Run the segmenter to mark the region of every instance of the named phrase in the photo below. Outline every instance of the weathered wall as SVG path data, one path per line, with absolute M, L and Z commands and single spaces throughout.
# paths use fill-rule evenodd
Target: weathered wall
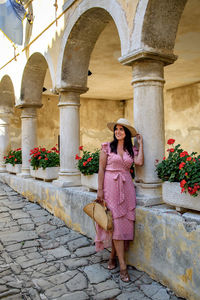
M 200 83 L 196 83 L 188 86 L 184 86 L 166 91 L 165 100 L 165 121 L 166 141 L 169 138 L 175 138 L 176 142 L 181 144 L 182 148 L 190 152 L 195 151 L 200 153 L 200 145 L 199 141 L 200 129 L 200 120 L 199 116 L 200 106 Z
M 88 150 L 93 150 L 100 147 L 101 143 L 112 140 L 113 136 L 112 132 L 107 128 L 107 123 L 110 122 L 115 121 L 123 116 L 124 108 L 124 103 L 119 101 L 115 101 L 99 100 L 94 99 L 94 100 L 83 98 L 81 101 L 80 115 L 81 137 L 81 144 Z
M 128 255 L 128 262 L 135 266 L 135 267 L 148 273 L 154 279 L 159 281 L 173 290 L 177 295 L 190 300 L 199 300 L 200 290 L 200 281 L 199 272 L 200 264 L 199 260 L 200 252 L 200 216 L 194 213 L 187 213 L 182 216 L 166 206 L 158 206 L 153 208 L 137 207 L 136 214 L 135 239 L 130 248 Z
M 126 100 L 124 103 L 124 118 L 125 118 L 132 124 L 134 124 L 134 120 L 133 109 L 133 101 L 132 99 L 130 100 Z
M 132 111 L 131 113 L 129 100 L 127 104 L 123 101 L 113 101 L 81 98 L 80 115 L 80 130 L 81 144 L 87 149 L 92 151 L 100 147 L 101 143 L 112 140 L 113 134 L 107 127 L 107 123 L 114 121 L 124 116 L 124 111 L 125 105 L 127 110 L 126 114 L 128 119 L 131 121 Z M 43 95 L 42 101 L 43 107 L 37 110 L 38 122 L 38 128 L 37 132 L 38 136 L 38 146 L 44 146 L 49 149 L 58 143 L 59 127 L 59 117 L 58 96 L 48 95 Z M 14 113 L 11 119 L 11 148 L 13 149 L 21 146 L 21 110 L 15 108 Z
M 58 144 L 59 126 L 59 113 L 58 100 L 58 96 L 48 95 L 43 95 L 42 100 L 42 104 L 43 104 L 42 108 L 41 108 L 37 110 L 38 120 L 38 145 L 47 147 L 49 149 Z
M 13 109 L 13 113 L 10 119 L 10 135 L 11 149 L 15 149 L 21 147 L 21 110 L 14 107 Z
M 189 300 L 199 300 L 200 290 L 200 279 L 199 275 L 200 263 L 200 216 L 193 213 L 178 214 L 175 210 L 163 205 L 148 208 L 137 206 L 136 211 L 135 238 L 133 243 L 131 243 L 127 258 L 128 258 L 128 263 L 148 273 L 151 277 L 172 289 L 176 294 Z M 88 192 L 82 187 L 75 187 L 62 189 L 48 183 L 32 179 L 23 179 L 17 176 L 3 173 L 0 173 L 0 179 L 8 184 L 15 190 L 33 202 L 39 203 L 43 207 L 56 216 L 60 218 L 70 227 L 88 236 L 93 238 L 95 233 L 93 224 L 91 219 L 86 216 L 83 211 L 84 206 L 96 198 L 96 193 Z
M 37 110 L 38 122 L 37 124 L 38 128 L 37 130 L 38 142 L 36 146 L 40 145 L 49 148 L 53 147 L 54 145 L 58 143 L 59 125 L 59 109 L 57 105 L 58 103 L 58 97 L 51 95 L 43 95 L 42 101 L 43 107 Z M 14 112 L 11 118 L 10 123 L 10 130 L 11 150 L 16 148 L 21 147 L 21 109 L 14 108 Z

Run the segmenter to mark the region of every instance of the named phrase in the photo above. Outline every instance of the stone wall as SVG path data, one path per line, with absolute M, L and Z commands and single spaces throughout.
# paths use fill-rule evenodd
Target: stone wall
M 95 149 L 100 147 L 101 143 L 112 140 L 113 136 L 112 132 L 107 127 L 107 123 L 114 121 L 124 116 L 124 112 L 125 106 L 127 107 L 127 118 L 130 119 L 131 115 L 131 105 L 129 104 L 125 105 L 125 102 L 124 101 L 104 100 L 81 98 L 80 115 L 80 127 L 81 145 L 84 145 L 87 149 L 92 151 Z M 37 126 L 38 145 L 46 147 L 49 149 L 58 143 L 59 127 L 59 119 L 58 96 L 50 95 L 43 95 L 42 101 L 43 107 L 37 110 L 38 121 Z M 14 113 L 11 119 L 10 133 L 11 135 L 11 148 L 13 149 L 21 146 L 21 110 L 14 107 Z
M 107 122 L 111 122 L 123 117 L 124 109 L 124 102 L 118 101 L 98 100 L 94 99 L 94 100 L 82 98 L 81 101 L 80 116 L 81 138 L 81 144 L 85 146 L 89 150 L 93 150 L 100 147 L 101 143 L 112 140 L 113 136 L 112 132 L 107 128 Z
M 189 300 L 199 300 L 200 290 L 200 279 L 199 275 L 200 263 L 200 215 L 193 213 L 186 213 L 182 215 L 165 205 L 160 205 L 151 207 L 143 207 L 137 206 L 136 211 L 135 238 L 130 247 L 127 257 L 129 263 L 137 268 L 146 272 L 154 279 L 173 290 L 176 294 Z M 3 173 L 0 173 L 0 179 L 32 202 L 38 203 L 44 208 L 56 216 L 60 218 L 71 228 L 93 238 L 95 233 L 92 220 L 84 214 L 83 207 L 96 198 L 96 193 L 88 192 L 82 187 L 71 187 L 63 189 L 48 183 L 32 179 L 23 179 L 17 176 Z
M 200 215 L 197 213 L 186 213 L 182 215 L 165 205 L 161 205 L 153 208 L 137 207 L 136 215 L 135 238 L 134 242 L 131 245 L 128 255 L 128 261 L 137 268 L 146 272 L 153 278 L 172 289 L 178 295 L 190 300 L 198 300 L 200 293 L 200 281 L 199 272 L 200 264 L 199 260 L 200 252 Z
M 175 138 L 176 142 L 181 144 L 182 148 L 190 152 L 195 151 L 200 153 L 200 144 L 199 140 L 200 130 L 200 120 L 199 116 L 200 106 L 200 83 L 184 86 L 166 91 L 165 100 L 165 128 L 166 140 L 169 138 Z
M 58 144 L 59 126 L 59 113 L 58 100 L 58 96 L 48 95 L 43 95 L 42 100 L 42 104 L 43 104 L 42 108 L 38 109 L 37 113 L 38 115 L 38 133 L 37 131 L 38 137 L 38 145 L 47 147 L 49 149 Z

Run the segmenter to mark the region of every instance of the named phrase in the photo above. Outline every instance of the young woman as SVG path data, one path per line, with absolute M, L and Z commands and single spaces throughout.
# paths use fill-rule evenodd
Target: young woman
M 142 138 L 130 124 L 126 119 L 121 118 L 115 123 L 107 123 L 108 128 L 114 132 L 114 140 L 110 143 L 103 143 L 100 155 L 98 179 L 98 186 L 97 199 L 101 201 L 105 200 L 108 208 L 112 211 L 114 229 L 113 232 L 107 232 L 97 225 L 97 232 L 95 240 L 97 252 L 105 248 L 103 247 L 112 247 L 112 249 L 108 263 L 108 269 L 111 270 L 116 267 L 116 256 L 118 257 L 120 269 L 120 277 L 122 281 L 127 282 L 130 280 L 128 275 L 124 252 L 128 241 L 133 240 L 134 234 L 134 225 L 136 201 L 135 188 L 131 176 L 130 169 L 133 163 L 136 165 L 143 166 L 143 142 Z M 136 136 L 139 148 L 133 147 L 131 137 L 133 137 Z

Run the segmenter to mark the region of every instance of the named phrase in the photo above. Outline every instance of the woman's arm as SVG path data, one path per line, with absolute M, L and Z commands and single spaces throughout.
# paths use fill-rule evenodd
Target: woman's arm
M 104 175 L 107 162 L 107 155 L 102 149 L 100 153 L 99 164 L 98 180 L 98 184 L 97 199 L 101 201 L 104 199 L 103 185 L 104 183 Z
M 139 147 L 138 154 L 137 156 L 134 156 L 134 161 L 135 165 L 140 166 L 142 166 L 144 164 L 144 160 L 143 145 L 143 140 L 142 136 L 138 134 L 137 136 L 136 136 Z

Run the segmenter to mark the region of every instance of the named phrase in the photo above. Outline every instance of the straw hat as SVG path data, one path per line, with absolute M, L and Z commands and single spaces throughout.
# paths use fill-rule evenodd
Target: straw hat
M 107 124 L 108 128 L 112 131 L 114 131 L 115 124 L 116 125 L 121 125 L 125 127 L 131 132 L 131 136 L 134 137 L 137 135 L 137 132 L 135 128 L 131 126 L 130 122 L 126 119 L 125 118 L 121 118 L 119 119 L 115 122 L 111 122 Z

